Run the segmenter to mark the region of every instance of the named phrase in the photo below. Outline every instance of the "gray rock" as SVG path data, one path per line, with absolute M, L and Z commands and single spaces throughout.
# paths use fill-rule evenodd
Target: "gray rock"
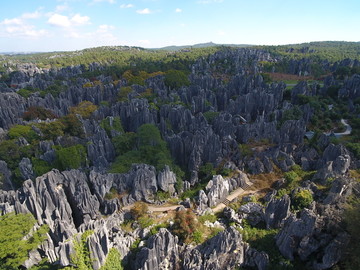
M 158 188 L 166 192 L 168 192 L 172 195 L 174 195 L 175 191 L 175 186 L 176 182 L 177 182 L 175 173 L 173 173 L 167 165 L 166 165 L 163 171 L 159 172 L 157 176 L 157 182 Z
M 233 222 L 239 224 L 243 223 L 242 222 L 242 220 L 237 213 L 233 209 L 229 207 L 225 207 L 223 211 L 223 213 L 224 217 L 228 219 L 230 221 L 228 222 Z
M 212 180 L 209 181 L 206 187 L 208 202 L 209 207 L 213 207 L 225 200 L 228 195 L 229 195 L 230 191 L 230 186 L 228 181 L 223 179 L 224 178 L 220 175 L 215 175 Z
M 13 190 L 14 188 L 13 184 L 11 180 L 11 171 L 8 169 L 7 164 L 5 161 L 0 160 L 0 189 L 5 190 Z
M 172 269 L 176 269 L 179 262 L 179 253 L 178 238 L 170 233 L 167 229 L 161 228 L 159 232 L 155 235 L 150 237 L 147 242 L 146 247 L 141 249 L 137 254 L 135 264 L 135 269 L 141 269 L 145 270 L 150 269 L 159 270 Z
M 290 198 L 288 195 L 284 195 L 281 199 L 277 199 L 274 197 L 270 200 L 266 207 L 264 217 L 267 227 L 268 228 L 280 228 L 283 224 L 285 220 L 290 214 L 290 205 L 291 203 Z
M 32 164 L 29 158 L 22 158 L 22 159 L 19 164 L 19 168 L 21 175 L 23 179 L 23 180 L 32 179 L 34 176 L 33 167 L 32 169 Z
M 261 204 L 257 203 L 250 202 L 248 203 L 243 205 L 239 208 L 238 212 L 240 216 L 240 218 L 244 218 L 247 219 L 252 226 L 255 226 L 264 220 L 264 208 Z
M 309 253 L 308 248 L 311 248 L 311 253 L 318 248 L 318 243 L 313 243 L 315 242 L 310 240 L 314 232 L 319 226 L 319 222 L 321 222 L 315 214 L 311 210 L 305 209 L 301 213 L 300 218 L 296 218 L 294 215 L 290 215 L 288 219 L 285 222 L 283 227 L 276 237 L 276 243 L 281 253 L 284 257 L 294 261 L 294 255 L 302 252 L 300 251 L 306 251 L 307 256 Z M 302 256 L 304 260 L 305 256 Z

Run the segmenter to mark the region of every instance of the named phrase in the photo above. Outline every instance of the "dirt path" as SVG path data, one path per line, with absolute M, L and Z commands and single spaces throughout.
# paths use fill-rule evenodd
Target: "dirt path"
M 160 212 L 173 211 L 182 205 L 171 205 L 167 206 L 157 205 L 148 204 L 148 207 L 149 211 L 154 212 Z M 226 201 L 230 202 L 236 198 L 241 195 L 246 195 L 255 192 L 251 190 L 245 190 L 242 188 L 238 188 L 228 195 L 224 201 Z M 215 213 L 219 212 L 227 206 L 225 203 L 221 202 L 216 206 L 212 209 Z M 133 206 L 135 204 L 131 204 L 126 206 L 121 209 L 125 210 L 130 210 Z

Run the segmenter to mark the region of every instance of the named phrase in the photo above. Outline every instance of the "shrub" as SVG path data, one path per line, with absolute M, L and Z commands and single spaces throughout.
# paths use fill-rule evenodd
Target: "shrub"
M 204 111 L 203 115 L 209 124 L 212 124 L 214 120 L 219 114 L 219 112 L 209 111 L 205 112 Z
M 177 235 L 178 235 L 180 239 L 186 242 L 190 242 L 193 240 L 193 236 L 194 232 L 196 232 L 198 228 L 198 222 L 194 214 L 191 209 L 187 209 L 186 211 L 177 211 L 175 215 L 173 228 L 173 232 Z
M 70 270 L 80 269 L 83 270 L 89 270 L 93 269 L 92 266 L 92 262 L 91 260 L 89 247 L 87 244 L 87 239 L 92 233 L 93 235 L 93 231 L 89 230 L 90 231 L 85 231 L 81 236 L 80 240 L 75 239 L 74 242 L 74 248 L 75 252 L 71 256 L 71 263 L 76 266 L 74 267 L 70 267 Z
M 105 194 L 104 199 L 109 200 L 111 200 L 117 197 L 118 195 L 118 191 L 114 188 L 112 187 L 109 192 Z
M 100 269 L 101 270 L 121 270 L 123 269 L 121 263 L 121 256 L 119 252 L 116 248 L 111 248 L 107 256 L 105 263 Z
M 82 101 L 76 106 L 70 108 L 70 113 L 74 114 L 78 114 L 82 116 L 82 118 L 90 118 L 91 114 L 95 111 L 97 110 L 97 106 L 92 103 L 93 102 L 87 101 Z
M 154 224 L 154 220 L 151 218 L 147 216 L 141 216 L 143 217 L 139 217 L 138 220 L 137 220 L 142 229 L 149 227 Z
M 40 123 L 37 125 L 38 127 L 41 131 L 43 133 L 44 139 L 49 140 L 55 140 L 58 136 L 62 136 L 64 135 L 65 125 L 60 121 L 52 121 L 54 122 L 46 123 Z
M 27 89 L 21 89 L 17 91 L 17 95 L 18 94 L 23 97 L 26 98 L 28 98 L 32 93 L 33 95 L 33 92 Z
M 67 147 L 55 146 L 56 153 L 56 157 L 55 164 L 58 169 L 63 170 L 72 169 L 76 169 L 85 164 L 86 160 L 86 152 L 85 147 L 79 144 L 78 145 Z
M 38 136 L 31 126 L 25 125 L 15 125 L 10 128 L 8 132 L 8 137 L 9 135 L 10 139 L 16 139 L 20 137 L 24 137 L 26 140 L 30 142 L 36 139 L 38 139 Z
M 187 86 L 190 85 L 190 81 L 189 81 L 188 77 L 184 71 L 176 70 L 169 70 L 165 73 L 165 77 L 164 81 L 165 85 L 173 89 L 179 88 L 183 86 Z
M 56 116 L 52 111 L 39 106 L 30 106 L 26 112 L 24 112 L 23 117 L 24 120 L 28 121 L 36 119 L 46 120 L 47 119 L 52 119 L 56 118 Z
M 35 218 L 30 214 L 16 214 L 10 213 L 0 217 L 0 261 L 1 269 L 19 269 L 28 257 L 28 253 L 39 246 L 46 238 L 46 234 L 48 230 L 48 226 L 44 225 L 33 232 L 29 238 L 25 238 L 30 232 L 36 223 Z
M 65 116 L 60 119 L 61 122 L 64 126 L 64 132 L 72 136 L 83 138 L 85 134 L 84 133 L 83 127 L 81 122 L 77 117 L 77 116 L 73 114 L 70 114 Z
M 104 129 L 109 137 L 111 137 L 111 131 L 113 130 L 119 132 L 124 132 L 124 130 L 121 123 L 120 117 L 106 117 L 108 118 L 104 119 L 100 122 L 100 126 Z
M 147 214 L 148 210 L 148 207 L 146 203 L 138 201 L 139 202 L 135 202 L 134 206 L 131 208 L 130 212 L 132 216 L 133 216 L 135 220 L 137 220 L 141 217 L 143 217 Z
M 121 87 L 118 94 L 118 101 L 123 102 L 121 101 L 126 101 L 128 100 L 128 96 L 132 91 L 132 87 L 128 86 L 124 87 Z
M 31 160 L 33 167 L 34 173 L 35 171 L 36 176 L 40 176 L 48 172 L 52 169 L 52 165 L 51 167 L 46 161 L 33 157 Z
M 112 139 L 112 142 L 118 155 L 123 154 L 130 151 L 135 147 L 136 139 L 136 133 L 130 132 L 128 132 L 117 136 Z
M 292 198 L 292 206 L 294 210 L 302 210 L 303 208 L 307 207 L 313 202 L 313 198 L 311 192 L 308 190 L 302 190 L 300 191 L 295 193 Z

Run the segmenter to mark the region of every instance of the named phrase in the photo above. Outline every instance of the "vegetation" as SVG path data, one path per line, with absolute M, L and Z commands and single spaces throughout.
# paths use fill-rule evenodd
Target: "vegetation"
M 56 118 L 56 116 L 52 111 L 39 106 L 30 106 L 26 112 L 24 112 L 23 117 L 24 120 L 28 121 L 36 119 L 44 120 L 48 119 L 52 119 Z
M 101 270 L 122 270 L 121 257 L 120 252 L 115 248 L 111 248 L 107 256 L 105 263 L 100 269 Z
M 92 103 L 93 102 L 87 101 L 82 101 L 76 106 L 70 108 L 70 113 L 74 114 L 78 114 L 81 115 L 82 118 L 89 118 L 93 112 L 97 110 L 97 106 Z
M 245 221 L 242 225 L 243 229 L 238 229 L 242 235 L 244 241 L 249 243 L 251 247 L 257 249 L 258 251 L 262 251 L 266 252 L 269 256 L 270 262 L 269 269 L 280 270 L 292 269 L 296 269 L 292 264 L 292 263 L 284 258 L 276 247 L 275 240 L 275 236 L 279 231 L 275 229 L 269 230 L 260 228 L 252 227 Z
M 20 265 L 28 258 L 28 253 L 39 246 L 46 238 L 46 234 L 48 231 L 48 226 L 44 225 L 37 229 L 33 229 L 36 222 L 35 218 L 30 214 L 16 214 L 10 213 L 0 217 L 0 261 L 1 269 L 14 270 L 19 269 Z
M 202 239 L 198 230 L 198 220 L 197 220 L 195 215 L 190 208 L 185 211 L 177 211 L 174 218 L 173 232 L 177 235 L 178 235 L 181 240 L 188 243 L 193 241 L 194 239 L 194 235 L 195 233 L 196 240 Z
M 145 124 L 140 126 L 136 134 L 130 133 L 126 133 L 116 137 L 113 140 L 116 150 L 119 155 L 113 164 L 110 172 L 123 173 L 127 172 L 133 163 L 146 163 L 155 166 L 157 170 L 162 170 L 168 164 L 175 172 L 178 176 L 182 177 L 183 173 L 173 162 L 165 141 L 161 137 L 159 129 L 154 124 Z
M 301 210 L 306 207 L 310 207 L 308 206 L 313 202 L 313 198 L 312 193 L 308 190 L 303 189 L 295 193 L 292 197 L 292 208 L 295 210 Z
M 55 166 L 59 169 L 62 170 L 72 169 L 76 169 L 80 167 L 86 163 L 86 152 L 85 147 L 79 144 L 73 146 L 67 147 L 55 146 L 56 156 Z
M 86 231 L 81 235 L 80 240 L 76 239 L 74 239 L 74 249 L 75 253 L 71 256 L 71 263 L 75 266 L 73 267 L 67 267 L 68 270 L 73 270 L 77 269 L 84 270 L 89 270 L 93 269 L 92 266 L 92 261 L 90 256 L 90 252 L 89 248 L 87 244 L 87 238 L 93 234 L 93 231 L 89 230 L 90 231 Z
M 347 270 L 357 269 L 360 264 L 360 257 L 357 255 L 360 254 L 360 226 L 359 228 L 360 220 L 360 202 L 356 200 L 356 202 L 347 206 L 345 213 L 345 221 L 347 230 L 350 234 L 350 243 L 347 247 L 346 252 L 346 256 L 344 262 Z

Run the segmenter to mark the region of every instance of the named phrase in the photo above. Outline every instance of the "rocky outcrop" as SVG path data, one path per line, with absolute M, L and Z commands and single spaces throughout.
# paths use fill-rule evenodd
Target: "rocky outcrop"
M 5 161 L 0 160 L 0 190 L 5 190 L 5 191 L 14 189 L 13 183 L 11 181 L 11 171 L 8 169 L 7 164 Z
M 159 172 L 157 176 L 157 187 L 163 191 L 168 192 L 172 195 L 174 195 L 175 191 L 175 185 L 177 181 L 175 173 L 174 173 L 170 170 L 169 166 L 166 165 L 163 171 Z
M 228 195 L 229 195 L 230 191 L 230 186 L 228 182 L 229 181 L 224 180 L 222 176 L 220 175 L 215 175 L 212 180 L 209 181 L 206 187 L 207 197 L 208 195 L 208 201 L 209 207 L 213 207 L 225 200 Z
M 136 260 L 134 269 L 139 269 L 148 270 L 152 269 L 157 270 L 176 269 L 180 262 L 179 257 L 179 253 L 178 238 L 170 233 L 167 229 L 161 228 L 159 232 L 155 235 L 150 237 L 147 242 L 147 245 L 138 252 L 136 256 Z
M 241 234 L 237 230 L 232 227 L 218 234 L 212 238 L 204 244 L 194 249 L 190 249 L 186 250 L 184 254 L 183 265 L 183 270 L 198 269 L 215 269 L 213 270 L 222 269 L 230 269 L 234 266 L 238 266 L 242 265 L 245 261 L 245 257 L 246 245 L 242 240 Z
M 290 205 L 291 203 L 289 195 L 285 195 L 281 198 L 275 198 L 274 195 L 270 201 L 269 201 L 265 210 L 264 218 L 268 229 L 273 228 L 278 228 L 282 227 L 283 224 L 286 219 L 290 214 Z

